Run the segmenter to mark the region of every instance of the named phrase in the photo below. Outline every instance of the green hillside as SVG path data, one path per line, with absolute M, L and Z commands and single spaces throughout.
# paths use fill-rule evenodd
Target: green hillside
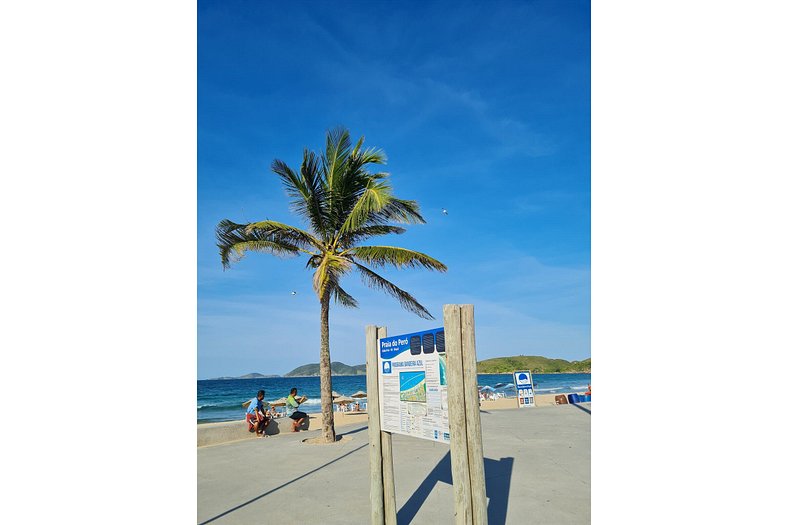
M 338 376 L 355 375 L 366 375 L 366 364 L 350 366 L 340 362 L 332 362 L 331 367 L 332 375 Z M 315 363 L 301 366 L 285 374 L 284 377 L 305 376 L 319 376 L 319 363 Z
M 477 363 L 477 372 L 486 374 L 501 373 L 509 373 L 519 370 L 530 370 L 534 373 L 591 373 L 591 358 L 581 361 L 569 361 L 561 359 L 552 359 L 540 356 L 511 356 L 509 357 L 501 357 L 484 360 Z M 332 376 L 366 375 L 366 364 L 352 366 L 339 362 L 332 362 Z M 319 376 L 319 363 L 314 363 L 301 366 L 287 373 L 283 377 L 306 376 Z
M 581 361 L 569 361 L 561 359 L 552 359 L 540 356 L 512 356 L 488 359 L 478 362 L 477 367 L 477 372 L 490 374 L 495 373 L 508 373 L 520 370 L 531 370 L 532 373 L 591 373 L 591 358 Z

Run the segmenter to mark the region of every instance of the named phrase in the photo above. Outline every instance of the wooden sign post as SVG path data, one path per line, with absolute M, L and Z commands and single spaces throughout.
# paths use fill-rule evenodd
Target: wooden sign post
M 454 487 L 455 505 L 455 523 L 460 524 L 487 525 L 487 502 L 484 472 L 481 428 L 477 376 L 474 310 L 473 305 L 443 305 L 447 361 L 447 373 L 452 481 Z
M 474 309 L 472 305 L 443 305 L 444 320 L 446 367 L 446 393 L 448 397 L 449 434 L 444 435 L 449 441 L 454 494 L 455 523 L 459 525 L 487 525 L 487 507 L 477 380 Z M 391 433 L 382 430 L 380 409 L 379 354 L 378 341 L 387 337 L 386 328 L 368 325 L 366 329 L 366 361 L 370 459 L 370 490 L 371 522 L 375 525 L 395 525 L 397 521 Z M 387 373 L 390 360 L 383 365 L 383 374 Z M 404 344 L 409 343 L 406 336 Z
M 391 440 L 391 432 L 381 431 L 379 396 L 378 373 L 378 339 L 387 337 L 387 327 L 377 327 L 369 324 L 366 328 L 366 357 L 368 426 L 370 455 L 370 489 L 371 523 L 375 525 L 396 525 L 396 502 L 394 486 L 393 459 Z

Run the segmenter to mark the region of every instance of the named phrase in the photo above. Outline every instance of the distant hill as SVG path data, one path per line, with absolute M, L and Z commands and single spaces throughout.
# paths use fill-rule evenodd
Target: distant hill
M 520 370 L 531 370 L 532 373 L 591 373 L 591 358 L 581 361 L 569 361 L 561 359 L 552 359 L 540 356 L 520 356 L 500 357 L 483 360 L 477 363 L 477 372 L 487 374 L 508 373 Z
M 331 365 L 332 376 L 365 375 L 366 373 L 366 365 L 364 364 L 352 366 L 339 362 L 332 362 Z M 315 363 L 301 366 L 285 374 L 284 377 L 305 376 L 319 376 L 319 363 Z
M 569 361 L 561 359 L 553 359 L 540 356 L 510 356 L 487 359 L 477 363 L 477 372 L 486 374 L 509 373 L 519 370 L 530 370 L 534 373 L 591 373 L 591 358 L 581 361 Z M 366 368 L 365 364 L 350 366 L 340 362 L 332 362 L 332 376 L 366 375 Z M 314 363 L 301 366 L 287 373 L 282 377 L 307 376 L 319 376 L 319 363 Z
M 250 373 L 238 377 L 234 377 L 226 376 L 216 378 L 212 378 L 212 380 L 219 380 L 240 379 L 253 379 L 268 378 L 281 377 L 278 375 L 266 375 L 258 373 Z

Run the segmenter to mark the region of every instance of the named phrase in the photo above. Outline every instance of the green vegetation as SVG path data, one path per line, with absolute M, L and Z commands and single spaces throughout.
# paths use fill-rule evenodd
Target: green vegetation
M 519 370 L 531 370 L 532 373 L 591 373 L 591 358 L 581 361 L 569 361 L 561 359 L 552 359 L 540 356 L 521 356 L 500 357 L 489 359 L 478 362 L 477 367 L 477 372 L 493 374 L 502 373 L 510 373 Z
M 364 375 L 366 374 L 366 366 L 365 364 L 353 366 L 338 362 L 331 362 L 331 372 L 333 376 Z M 285 374 L 284 377 L 305 376 L 318 376 L 320 371 L 320 367 L 319 363 L 314 363 L 301 366 Z
M 238 377 L 224 376 L 211 379 L 214 380 L 223 380 L 244 379 L 254 379 L 269 378 L 280 377 L 279 375 L 275 375 L 255 373 L 250 373 Z
M 290 207 L 309 227 L 305 230 L 272 220 L 241 224 L 225 219 L 217 225 L 216 234 L 222 265 L 227 268 L 251 250 L 280 256 L 307 255 L 306 267 L 313 270 L 312 281 L 314 291 L 321 306 L 320 323 L 321 332 L 320 359 L 322 434 L 325 442 L 335 442 L 335 437 L 331 394 L 332 390 L 329 343 L 329 308 L 331 300 L 345 307 L 357 307 L 357 302 L 340 284 L 341 279 L 353 270 L 357 271 L 365 285 L 393 296 L 407 310 L 427 319 L 435 318 L 411 295 L 372 270 L 388 266 L 400 269 L 417 267 L 444 272 L 447 268 L 443 263 L 423 253 L 393 246 L 363 246 L 359 244 L 373 237 L 404 233 L 406 229 L 389 223 L 419 224 L 426 222 L 420 214 L 417 201 L 395 198 L 388 173 L 371 173 L 369 166 L 385 164 L 384 151 L 374 148 L 363 148 L 363 137 L 353 145 L 348 129 L 338 128 L 327 133 L 325 150 L 319 154 L 305 149 L 300 169 L 296 172 L 281 160 L 274 160 L 271 169 L 279 177 L 290 200 Z
M 484 360 L 477 363 L 477 372 L 487 374 L 510 373 L 519 370 L 530 370 L 534 373 L 591 373 L 591 358 L 581 361 L 569 361 L 561 359 L 553 359 L 540 356 L 510 356 Z M 352 366 L 339 362 L 332 362 L 331 369 L 334 376 L 363 375 L 367 372 L 365 364 Z M 284 377 L 303 376 L 319 376 L 319 363 L 314 363 L 301 366 L 284 375 Z

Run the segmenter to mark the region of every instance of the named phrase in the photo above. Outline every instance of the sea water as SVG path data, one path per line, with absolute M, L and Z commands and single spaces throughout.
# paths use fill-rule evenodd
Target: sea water
M 266 390 L 265 401 L 272 401 L 288 395 L 291 388 L 298 388 L 298 395 L 305 395 L 309 398 L 299 408 L 306 413 L 320 413 L 320 379 L 316 376 L 309 377 L 282 377 L 255 379 L 197 380 L 197 423 L 239 420 L 244 418 L 245 410 L 241 404 L 256 397 L 257 390 Z M 535 385 L 535 394 L 583 393 L 591 382 L 591 374 L 575 373 L 566 374 L 532 374 Z M 332 377 L 332 390 L 348 397 L 359 391 L 366 391 L 366 375 Z M 478 386 L 489 386 L 513 396 L 513 389 L 505 386 L 513 383 L 513 374 L 479 374 L 478 379 Z M 360 399 L 361 404 L 365 403 L 367 399 Z

